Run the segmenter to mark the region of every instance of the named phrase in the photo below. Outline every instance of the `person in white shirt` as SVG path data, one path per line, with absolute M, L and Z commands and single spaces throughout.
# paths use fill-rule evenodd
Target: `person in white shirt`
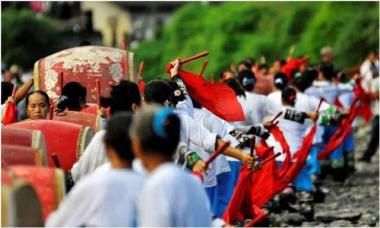
M 101 130 L 96 133 L 78 161 L 74 164 L 71 170 L 72 177 L 74 182 L 78 182 L 81 178 L 93 172 L 100 166 L 108 162 L 106 155 L 106 150 L 103 139 L 105 134 L 105 130 Z M 122 111 L 133 112 L 137 110 L 141 103 L 141 98 L 139 90 L 137 84 L 129 81 L 121 81 L 117 86 L 113 86 L 110 94 L 110 98 L 106 99 L 108 104 L 109 104 L 111 116 L 117 113 Z
M 361 157 L 360 160 L 361 161 L 369 163 L 373 155 L 378 151 L 379 141 L 379 90 L 380 85 L 379 74 L 380 69 L 379 66 L 379 56 L 378 51 L 371 51 L 368 55 L 367 60 L 363 62 L 360 69 L 360 73 L 362 77 L 362 84 L 363 88 L 370 96 L 372 100 L 371 105 L 372 112 L 374 116 L 371 124 L 372 126 L 371 137 L 370 141 L 366 150 Z
M 194 176 L 179 167 L 173 163 L 172 159 L 180 139 L 180 118 L 170 108 L 153 105 L 149 105 L 137 111 L 133 120 L 130 132 L 132 139 L 133 150 L 135 154 L 142 162 L 149 174 L 143 188 L 140 192 L 138 203 L 138 226 L 182 227 L 195 226 L 211 226 L 212 222 L 212 218 L 206 194 L 199 180 Z
M 105 227 L 118 226 L 129 227 L 137 225 L 136 217 L 137 219 L 136 201 L 138 196 L 141 191 L 143 182 L 143 177 L 136 172 L 132 171 L 132 162 L 134 158 L 128 133 L 128 129 L 132 121 L 132 115 L 127 113 L 120 113 L 112 116 L 108 123 L 104 138 L 107 157 L 110 162 L 110 167 L 98 170 L 87 176 L 77 183 L 61 204 L 58 209 L 49 216 L 45 226 L 66 226 L 64 227 L 99 226 Z

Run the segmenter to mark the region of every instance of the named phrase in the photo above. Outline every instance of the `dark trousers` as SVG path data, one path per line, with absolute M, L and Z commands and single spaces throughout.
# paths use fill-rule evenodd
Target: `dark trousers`
M 364 153 L 361 159 L 361 160 L 369 162 L 378 149 L 379 143 L 379 115 L 376 115 L 373 119 L 371 125 L 372 123 L 371 138 L 367 149 Z

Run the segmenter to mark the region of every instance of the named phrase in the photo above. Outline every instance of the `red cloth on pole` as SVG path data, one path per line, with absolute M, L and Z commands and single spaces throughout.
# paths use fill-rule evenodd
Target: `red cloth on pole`
M 244 113 L 242 107 L 238 101 L 235 93 L 229 86 L 224 83 L 219 82 L 215 83 L 211 83 L 202 77 L 196 74 L 182 70 L 180 70 L 179 75 L 182 80 L 185 84 L 190 96 L 198 102 L 204 107 L 219 117 L 229 122 L 236 121 L 244 121 L 245 119 Z M 169 73 L 172 66 L 169 64 L 165 70 Z
M 357 113 L 361 107 L 356 105 L 358 101 L 358 98 L 356 98 L 353 103 L 350 109 L 350 112 L 349 117 L 343 120 L 340 125 L 334 133 L 330 139 L 324 151 L 318 154 L 318 159 L 321 160 L 327 159 L 330 154 L 337 148 L 350 133 L 352 129 L 351 125 L 357 115 Z
M 300 66 L 304 63 L 305 59 L 304 58 L 301 58 L 297 59 L 289 59 L 285 65 L 281 67 L 281 72 L 287 75 L 289 81 L 292 80 L 292 75 L 291 75 L 293 71 L 298 70 Z
M 145 82 L 143 80 L 139 79 L 138 81 L 138 85 L 140 93 L 143 93 L 145 88 Z
M 17 108 L 14 102 L 8 100 L 7 102 L 6 100 L 6 105 L 4 113 L 3 112 L 2 123 L 5 125 L 17 122 Z
M 298 174 L 305 164 L 308 154 L 311 148 L 316 129 L 316 125 L 315 124 L 305 138 L 301 147 L 294 155 L 292 159 L 290 153 L 288 144 L 283 137 L 281 130 L 276 126 L 272 126 L 269 130 L 271 133 L 281 145 L 286 156 L 285 160 L 281 167 L 278 168 L 275 160 L 272 160 L 267 163 L 259 170 L 255 172 L 249 170 L 245 167 L 242 168 L 238 182 L 235 188 L 233 196 L 229 204 L 223 217 L 225 221 L 233 225 L 237 220 L 242 221 L 247 218 L 251 218 L 254 220 L 249 223 L 250 227 L 266 216 L 266 211 L 259 209 L 277 194 L 281 192 Z M 264 159 L 274 154 L 273 150 L 268 150 L 268 146 L 263 140 L 260 145 L 256 146 L 256 155 Z
M 359 99 L 360 103 L 358 108 L 357 113 L 358 116 L 362 116 L 367 123 L 372 118 L 373 114 L 370 106 L 371 100 L 369 96 L 365 91 L 361 85 L 361 80 L 359 79 L 357 80 L 356 81 L 356 85 L 354 89 L 354 93 L 357 98 Z

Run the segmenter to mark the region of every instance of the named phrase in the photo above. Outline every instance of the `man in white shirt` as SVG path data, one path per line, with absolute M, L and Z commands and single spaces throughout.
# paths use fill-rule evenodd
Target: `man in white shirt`
M 365 91 L 369 94 L 372 99 L 371 106 L 372 111 L 374 116 L 372 121 L 372 125 L 371 138 L 366 151 L 365 151 L 360 160 L 364 162 L 370 162 L 372 157 L 378 149 L 379 141 L 379 130 L 378 132 L 379 126 L 379 86 L 380 83 L 379 78 L 379 55 L 377 51 L 371 51 L 368 55 L 367 60 L 362 64 L 360 69 L 360 73 L 362 77 L 362 85 Z
M 123 113 L 113 116 L 108 123 L 107 129 L 104 135 L 104 139 L 107 157 L 110 162 L 111 166 L 94 172 L 87 176 L 77 183 L 61 204 L 57 211 L 50 215 L 45 226 L 66 226 L 70 227 L 89 226 L 101 226 L 105 227 L 118 226 L 130 227 L 137 225 L 136 199 L 141 190 L 143 179 L 141 175 L 131 170 L 134 157 L 132 152 L 131 143 L 127 131 L 132 120 L 131 114 Z

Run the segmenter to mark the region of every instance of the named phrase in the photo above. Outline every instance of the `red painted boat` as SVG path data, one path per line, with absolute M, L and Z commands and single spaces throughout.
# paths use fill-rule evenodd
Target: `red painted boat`
M 38 150 L 41 152 L 42 159 L 42 165 L 47 165 L 47 152 L 45 140 L 44 136 L 40 130 L 22 129 L 7 126 L 1 128 L 1 139 L 2 145 L 6 144 L 10 145 L 23 146 Z
M 53 116 L 53 120 L 55 120 L 73 123 L 89 127 L 95 132 L 97 132 L 101 126 L 101 119 L 99 115 L 89 113 L 73 111 L 64 111 L 60 113 L 55 112 Z
M 42 217 L 45 222 L 48 215 L 56 209 L 63 198 L 65 192 L 64 177 L 64 172 L 60 169 L 50 168 L 44 167 L 22 166 L 16 165 L 18 166 L 7 166 L 7 174 L 18 177 L 33 186 L 37 193 L 39 200 L 41 204 L 42 212 Z M 25 201 L 29 201 L 26 198 Z
M 101 89 L 101 95 L 107 97 L 109 96 L 111 85 L 117 84 L 121 79 L 128 80 L 137 82 L 137 77 L 134 75 L 133 60 L 134 53 L 121 49 L 99 46 L 84 46 L 67 49 L 41 59 L 35 63 L 34 70 L 34 86 L 35 90 L 41 90 L 46 91 L 51 98 L 58 97 L 61 93 L 60 88 L 69 81 L 76 81 L 87 87 L 87 102 L 94 103 L 98 103 L 96 80 L 99 80 Z M 61 81 L 62 73 L 63 76 Z
M 91 128 L 72 123 L 60 121 L 52 120 L 27 120 L 8 125 L 9 127 L 18 128 L 38 130 L 42 131 L 45 137 L 47 150 L 48 164 L 49 167 L 55 167 L 54 161 L 51 156 L 53 153 L 57 154 L 61 164 L 64 171 L 69 171 L 74 163 L 79 159 L 86 147 L 89 143 L 93 137 L 94 133 Z
M 45 165 L 43 158 L 42 152 L 38 149 L 34 149 L 30 147 L 20 146 L 14 145 L 2 144 L 1 147 L 1 158 L 2 166 L 17 165 L 44 166 L 48 164 L 46 163 Z
M 1 174 L 2 178 L 1 195 L 1 227 L 39 227 L 43 226 L 41 206 L 36 190 L 32 186 L 26 182 L 15 176 L 8 175 L 7 171 L 3 169 Z

